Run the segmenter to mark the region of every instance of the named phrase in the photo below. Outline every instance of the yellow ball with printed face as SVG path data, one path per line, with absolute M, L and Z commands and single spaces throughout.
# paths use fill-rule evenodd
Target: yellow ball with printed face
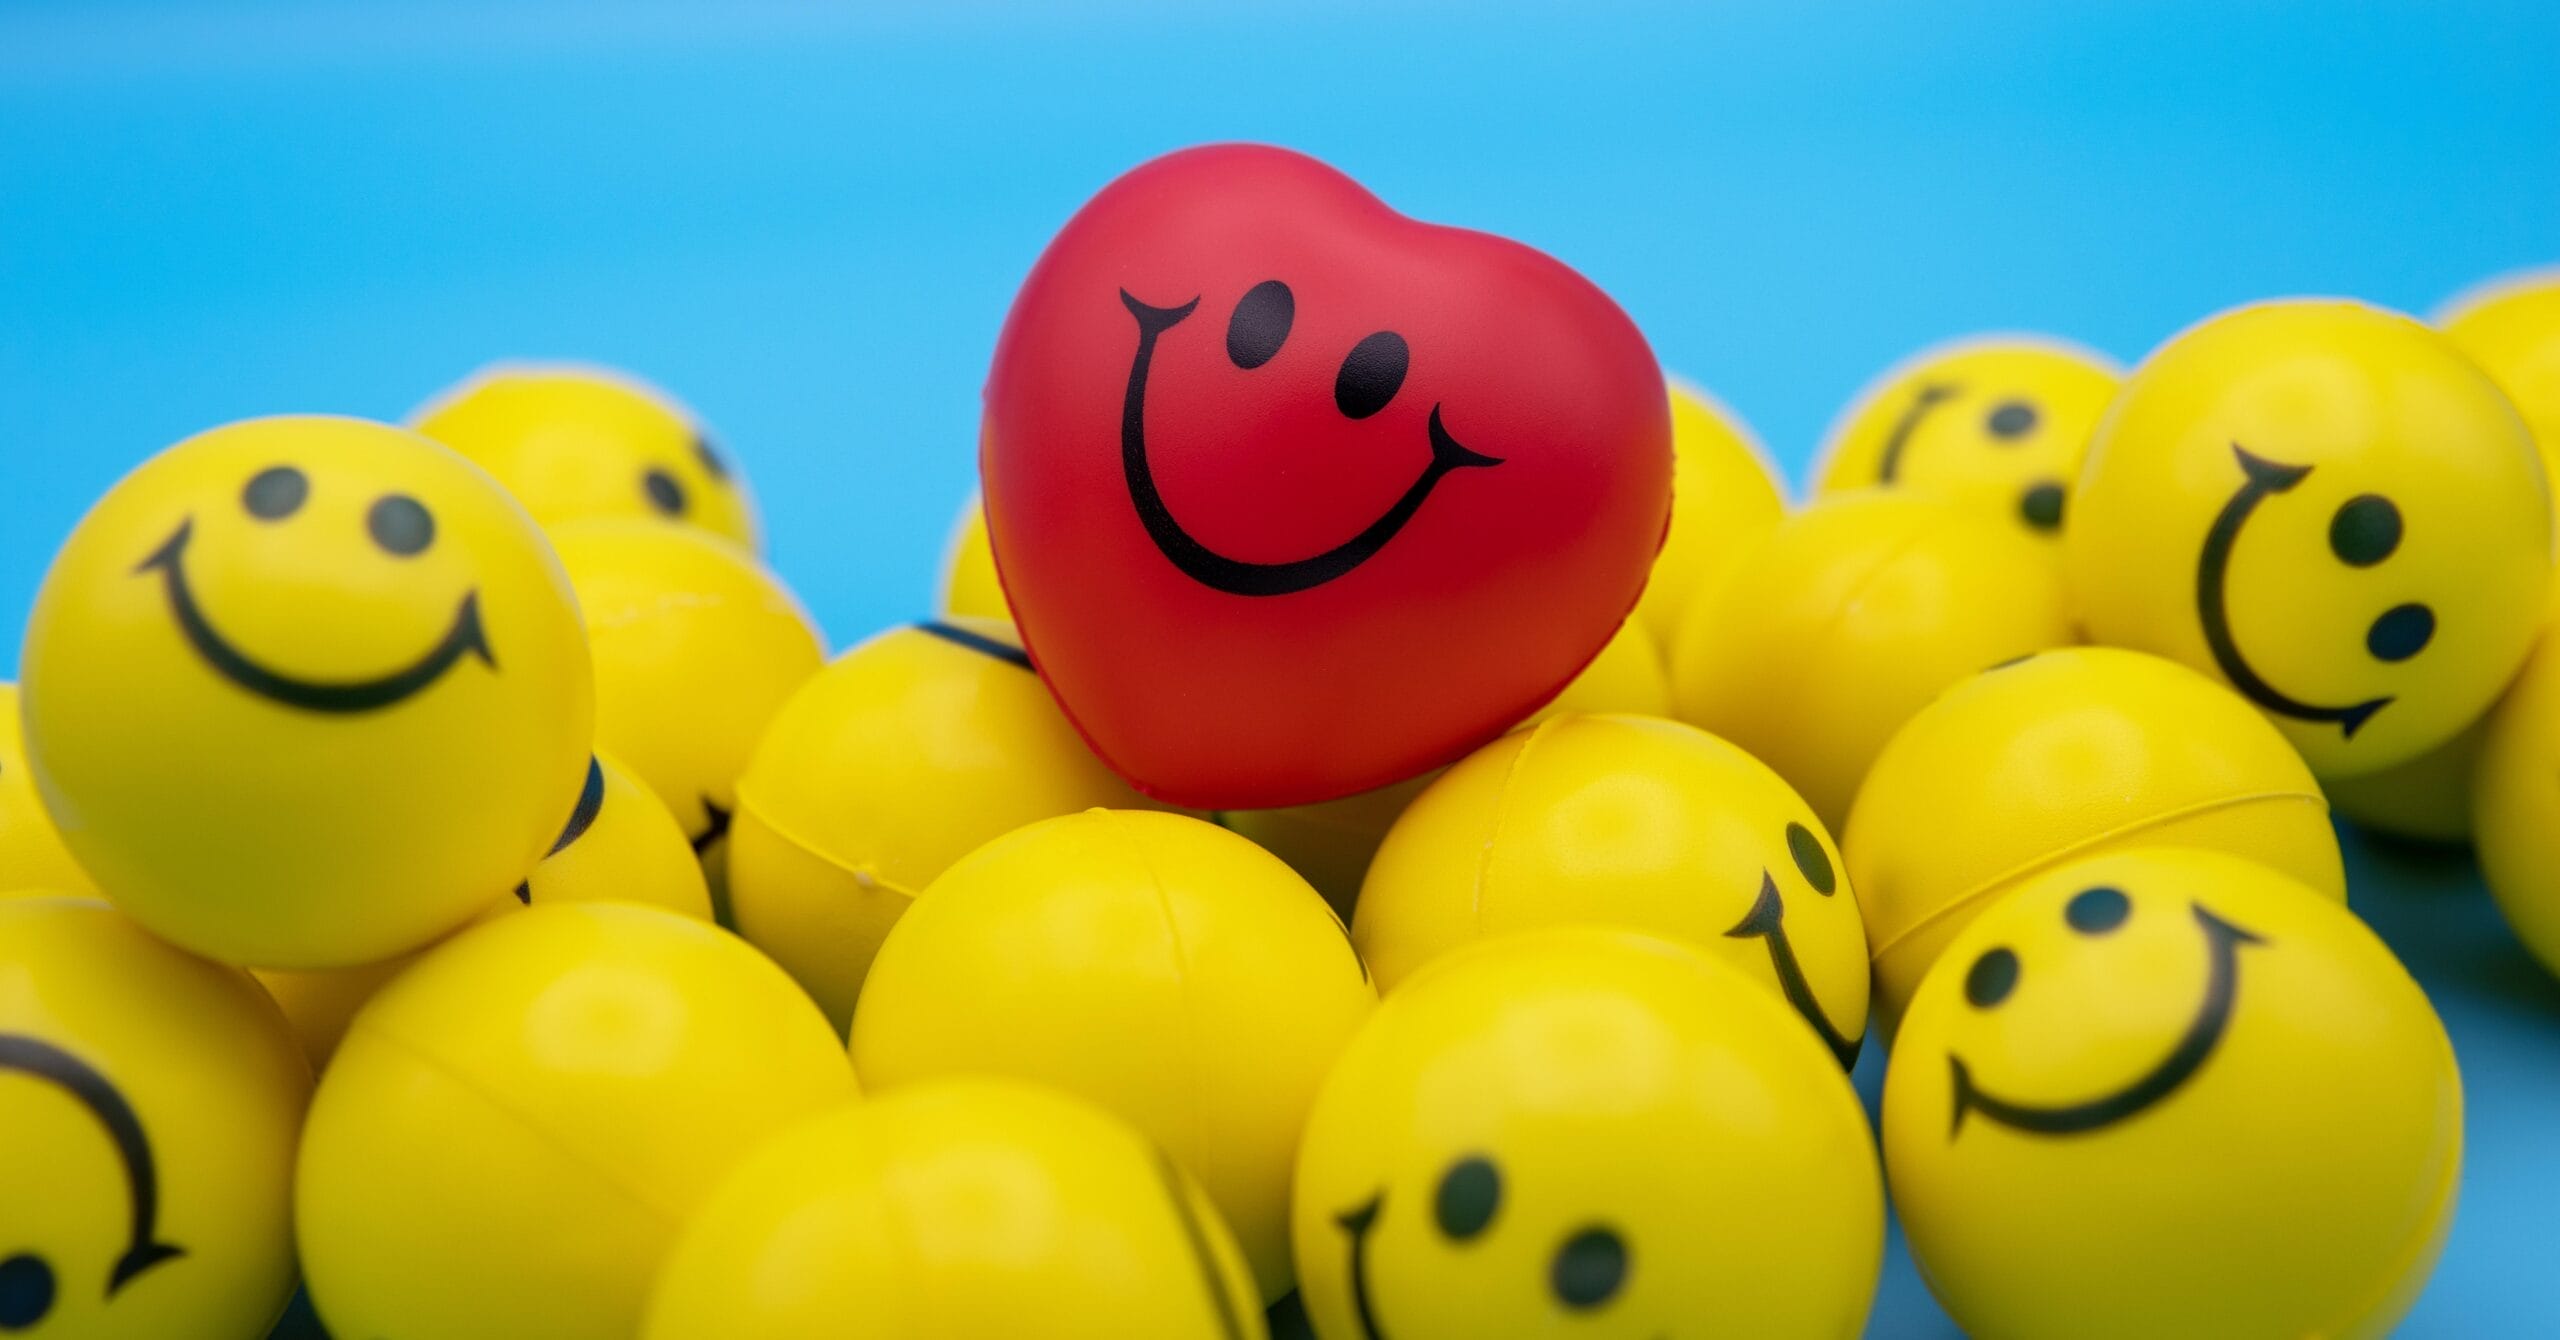
M 908 909 L 874 960 L 852 1020 L 850 1051 L 866 1086 L 883 1093 L 925 1079 L 974 1072 L 1047 1083 L 1104 1106 L 1164 1146 L 1206 1189 L 1234 1230 L 1267 1303 L 1289 1289 L 1288 1174 L 1307 1106 L 1340 1047 L 1374 1005 L 1375 993 L 1342 928 L 1318 895 L 1283 864 L 1242 838 L 1194 818 L 1157 812 L 1098 810 L 1037 822 L 986 844 L 950 867 Z
M 580 603 L 594 657 L 597 694 L 597 743 L 627 764 L 674 814 L 710 870 L 716 895 L 739 776 L 772 715 L 825 661 L 824 639 L 794 595 L 773 573 L 732 547 L 688 530 L 625 521 L 585 523 L 558 528 L 558 549 Z
M 1031 668 L 1007 624 L 955 619 L 886 631 L 844 653 L 807 682 L 774 717 L 737 785 L 738 807 L 730 839 L 729 896 L 737 929 L 793 974 L 843 1030 L 881 941 L 916 896 L 948 866 L 982 844 L 1030 822 L 1098 807 L 1152 807 L 1090 753 Z
M 1877 1281 L 1883 1238 L 1883 1195 L 1868 1124 L 1845 1075 L 1775 994 L 1686 946 L 1624 930 L 1583 926 L 1530 932 L 1484 941 L 1434 962 L 1389 996 L 1344 1052 L 1317 1098 L 1297 1164 L 1291 1228 L 1308 1315 L 1323 1340 L 1696 1335 L 1705 1319 L 1730 1335 L 1852 1337 L 1862 1330 Z
M 836 1035 L 784 973 L 726 931 L 655 908 L 613 902 L 540 906 L 494 919 L 438 947 L 380 991 L 356 1016 L 312 1102 L 295 1181 L 295 1228 L 310 1295 L 327 1328 L 339 1335 L 622 1337 L 636 1332 L 653 1278 L 686 1218 L 737 1161 L 765 1139 L 856 1096 Z
M 95 892 L 92 883 L 64 845 L 38 791 L 22 747 L 17 686 L 0 681 L 0 893 L 22 890 L 47 890 L 65 893 Z
M 927 1081 L 817 1118 L 770 1141 L 743 1162 L 696 1212 L 662 1270 L 643 1333 L 647 1340 L 721 1340 L 734 1336 L 894 1335 L 909 1340 L 964 1340 L 1037 1335 L 1052 1340 L 1261 1340 L 1266 1328 L 1251 1274 L 1223 1221 L 1194 1181 L 1143 1136 L 1097 1107 L 1052 1089 L 987 1077 Z
M 1466 944 L 1520 930 L 1584 923 L 1619 925 L 1689 943 L 1730 965 L 1786 1002 L 1847 1067 L 1864 1033 L 1868 1000 L 1867 946 L 1855 898 L 1820 819 L 1773 771 L 1726 741 L 1675 721 L 1629 716 L 1566 716 L 1507 736 L 1455 765 L 1404 809 L 1371 865 L 1352 924 L 1353 938 L 1383 991 L 1393 992 L 1420 967 Z
M 544 525 L 608 518 L 641 519 L 694 526 L 755 553 L 762 547 L 756 505 L 746 480 L 687 409 L 656 387 L 614 369 L 576 364 L 512 363 L 486 368 L 418 409 L 411 420 L 416 430 L 455 449 L 495 475 Z
M 2343 902 L 2347 881 L 2320 787 L 2282 736 L 2243 701 L 2194 671 L 2157 657 L 2105 647 L 2050 651 L 1969 677 L 1912 718 L 1884 749 L 1860 792 L 1841 843 L 1867 928 L 1879 1018 L 1889 1032 L 1926 970 L 1964 925 L 2034 872 L 2053 863 L 2129 846 L 2189 846 L 2225 851 L 2258 860 Z
M 401 429 L 350 419 L 303 417 L 243 421 L 186 440 L 138 468 L 91 509 L 59 553 L 38 595 L 23 656 L 26 749 L 46 804 L 80 864 L 126 913 L 177 944 L 227 962 L 264 967 L 327 967 L 372 962 L 417 948 L 451 930 L 536 865 L 578 795 L 593 738 L 591 667 L 568 584 L 541 533 L 489 477 L 456 455 Z
M 2211 318 L 2172 339 L 2137 368 L 2089 450 L 2065 547 L 2075 596 L 2092 640 L 2167 655 L 2217 677 L 2266 713 L 2325 780 L 2378 772 L 2444 744 L 2483 713 L 2522 661 L 2552 580 L 2553 508 L 2541 459 L 2514 408 L 2487 375 L 2443 335 L 2402 315 L 2351 302 L 2294 300 L 2248 306 Z
M 1674 379 L 1669 380 L 1673 453 L 1673 509 L 1671 522 L 1633 617 L 1658 647 L 1667 651 L 1691 605 L 1721 582 L 1745 553 L 1779 523 L 1785 512 L 1785 497 L 1763 446 L 1736 414 L 1703 390 Z
M 1835 424 L 1821 453 L 1816 491 L 1826 494 L 1873 486 L 1924 491 L 2047 540 L 2062 534 L 2072 483 L 2090 438 L 2119 385 L 2121 371 L 2103 355 L 2048 335 L 2009 334 L 1971 337 L 1930 347 L 1895 366 L 1859 394 Z
M 295 1277 L 290 1211 L 293 1158 L 312 1077 L 281 1016 L 246 974 L 178 951 L 93 899 L 41 895 L 0 899 L 0 1127 L 8 1153 L 0 1171 L 0 1333 L 118 1340 L 190 1335 L 261 1335 L 286 1306 Z
M 1922 1276 L 1966 1333 L 1979 1336 L 2384 1335 L 2426 1282 L 2451 1218 L 2462 1144 L 2460 1083 L 2451 1046 L 2425 996 L 2377 937 L 2326 893 L 2239 857 L 2191 850 L 2137 848 L 2040 871 L 1971 923 L 1923 983 L 1895 1040 L 1883 1094 L 1882 1137 L 1890 1187 Z

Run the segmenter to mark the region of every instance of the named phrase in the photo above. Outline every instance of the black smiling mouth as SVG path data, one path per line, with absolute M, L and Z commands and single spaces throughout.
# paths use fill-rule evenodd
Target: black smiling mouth
M 1144 406 L 1151 363 L 1159 336 L 1194 313 L 1199 298 L 1171 308 L 1149 305 L 1123 290 L 1119 296 L 1138 324 L 1139 338 L 1131 365 L 1122 421 L 1122 457 L 1128 493 L 1155 546 L 1187 577 L 1219 591 L 1242 596 L 1275 596 L 1301 592 L 1341 577 L 1376 555 L 1415 515 L 1444 476 L 1458 469 L 1500 465 L 1503 460 L 1473 451 L 1457 441 L 1444 427 L 1439 405 L 1433 405 L 1427 431 L 1433 460 L 1394 505 L 1357 535 L 1325 552 L 1285 563 L 1248 562 L 1220 554 L 1195 539 L 1173 517 L 1155 483 L 1145 441 Z
M 145 1131 L 133 1107 L 108 1077 L 75 1055 L 35 1036 L 0 1033 L 0 1072 L 14 1072 L 54 1085 L 78 1103 L 98 1124 L 111 1141 L 126 1174 L 130 1213 L 126 1247 L 111 1266 L 104 1295 L 111 1299 L 137 1276 L 157 1265 L 185 1255 L 185 1248 L 159 1240 L 156 1231 L 158 1196 L 156 1167 Z M 12 1256 L 0 1265 L 18 1267 L 16 1273 L 32 1273 L 47 1284 L 43 1296 L 50 1296 L 52 1271 L 42 1258 L 29 1253 Z M 33 1318 L 11 1317 L 11 1331 L 42 1318 L 44 1304 L 41 1295 Z
M 2236 1004 L 2240 947 L 2266 943 L 2263 938 L 2223 920 L 2199 903 L 2191 907 L 2207 943 L 2210 957 L 2209 976 L 2202 1003 L 2176 1047 L 2152 1070 L 2116 1092 L 2082 1102 L 2055 1106 L 2025 1104 L 2002 1099 L 1977 1087 L 1963 1058 L 1949 1054 L 1953 1085 L 1953 1108 L 1949 1140 L 1960 1134 L 1968 1114 L 1978 1112 L 1987 1120 L 2030 1134 L 2057 1136 L 2088 1134 L 2134 1117 L 2173 1094 L 2200 1071 L 2225 1034 Z
M 1357 1320 L 1367 1340 L 1386 1340 L 1385 1334 L 1377 1323 L 1367 1275 L 1366 1243 L 1383 1207 L 1384 1192 L 1380 1191 L 1364 1204 L 1336 1215 L 1336 1224 L 1348 1235 L 1348 1284 Z
M 184 555 L 192 533 L 192 518 L 182 522 L 170 538 L 136 567 L 135 573 L 161 572 L 171 612 L 187 641 L 210 667 L 237 686 L 275 702 L 304 710 L 342 714 L 367 712 L 395 705 L 432 685 L 465 656 L 476 656 L 493 671 L 497 667 L 480 621 L 476 590 L 463 595 L 452 624 L 439 643 L 408 668 L 374 679 L 349 682 L 315 682 L 272 671 L 236 649 L 211 625 L 194 597 L 184 569 Z
M 1858 1037 L 1846 1037 L 1832 1025 L 1804 975 L 1784 926 L 1784 903 L 1772 876 L 1764 869 L 1762 886 L 1750 910 L 1725 936 L 1732 938 L 1764 938 L 1769 956 L 1787 1002 L 1814 1027 L 1845 1070 L 1853 1068 L 1862 1045 L 1863 1025 Z
M 2217 665 L 2238 691 L 2265 710 L 2306 722 L 2339 724 L 2344 737 L 2351 740 L 2363 724 L 2395 699 L 2388 695 L 2349 705 L 2327 706 L 2304 703 L 2278 690 L 2255 671 L 2237 646 L 2229 622 L 2226 587 L 2229 564 L 2239 533 L 2255 509 L 2270 495 L 2289 491 L 2311 473 L 2313 466 L 2281 464 L 2256 456 L 2234 443 L 2233 450 L 2245 481 L 2214 520 L 2199 555 L 2196 603 L 2202 630 Z
M 1920 425 L 1939 406 L 1957 395 L 1961 388 L 1948 383 L 1926 383 L 1919 388 L 1913 400 L 1888 434 L 1879 462 L 1877 480 L 1881 484 L 1890 484 L 1896 481 L 1902 460 L 1911 439 Z

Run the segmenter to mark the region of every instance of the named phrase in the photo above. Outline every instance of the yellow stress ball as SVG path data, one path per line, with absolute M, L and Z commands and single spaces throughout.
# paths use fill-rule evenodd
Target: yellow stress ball
M 492 920 L 435 949 L 385 987 L 359 1012 L 317 1090 L 301 1148 L 295 1197 L 296 1230 L 312 1302 L 332 1334 L 416 1337 L 620 1337 L 636 1332 L 655 1270 L 690 1212 L 736 1161 L 763 1140 L 854 1095 L 853 1081 L 832 1030 L 787 976 L 735 937 L 704 923 L 633 904 L 589 903 L 540 907 Z
M 55 559 L 35 602 L 23 656 L 26 747 L 46 804 L 83 869 L 144 927 L 198 953 L 250 967 L 329 967 L 377 961 L 418 947 L 454 928 L 532 869 L 556 835 L 584 780 L 594 730 L 591 667 L 567 582 L 539 532 L 493 480 L 461 458 L 402 429 L 347 418 L 293 417 L 242 421 L 178 443 L 124 478 L 82 520 Z
M 1679 1336 L 1852 1337 L 1861 1332 L 1877 1282 L 1883 1238 L 1882 1191 L 1867 1121 L 1844 1075 L 1773 994 L 1689 948 L 1631 931 L 1571 926 L 1484 941 L 1431 964 L 1389 997 L 1345 1050 L 1312 1111 L 1297 1166 L 1292 1226 L 1306 1312 L 1322 1340 L 1477 1340 L 1481 1337 Z
M 2460 1085 L 2452 1048 L 2424 994 L 2381 942 L 2331 897 L 2257 864 L 2215 852 L 2155 849 L 2119 852 L 2041 872 L 1974 922 L 1922 984 L 1894 1045 L 1882 1096 L 1882 1144 L 1892 1195 L 1921 1274 L 1964 1332 L 1979 1337 L 2360 1336 L 2386 1334 L 2429 1276 L 2451 1218 L 2462 1144 Z
M 2511 928 L 2546 968 L 2560 974 L 2560 849 L 2554 849 L 2553 833 L 2560 828 L 2560 646 L 2546 635 L 2479 734 L 2480 749 L 2470 794 L 2473 838 L 2484 879 Z
M 25 758 L 21 741 L 18 691 L 14 684 L 0 682 L 0 894 L 22 890 L 44 890 L 66 893 L 93 892 L 93 886 L 65 846 L 43 802 Z
M 1953 500 L 1967 510 L 2050 539 L 2062 531 L 2071 485 L 2090 437 L 2119 385 L 2120 369 L 2102 354 L 2051 336 L 2001 333 L 1933 345 L 1890 369 L 1858 394 L 1830 431 L 1816 474 L 1819 495 L 1872 486 L 1924 491 Z
M 798 978 L 840 1030 L 846 1027 L 874 954 L 907 905 L 945 868 L 983 843 L 1033 821 L 1101 806 L 1152 806 L 1091 754 L 1033 671 L 1008 624 L 959 618 L 888 630 L 842 654 L 802 686 L 774 717 L 739 780 L 728 873 L 731 909 L 738 930 Z
M 1789 781 L 1827 825 L 1838 826 L 1873 757 L 1896 728 L 1945 686 L 1988 665 L 2073 640 L 2063 584 L 2045 546 L 2015 529 L 1964 512 L 1950 503 L 1908 494 L 1872 490 L 1823 499 L 1784 521 L 1711 596 L 1692 607 L 1674 652 L 1672 684 L 1676 714 L 1743 747 Z
M 1705 391 L 1672 378 L 1669 382 L 1674 456 L 1672 521 L 1633 617 L 1662 649 L 1671 644 L 1691 603 L 1720 582 L 1742 555 L 1779 523 L 1786 503 L 1762 445 L 1737 415 Z
M 689 530 L 630 522 L 595 522 L 559 528 L 556 541 L 584 615 L 595 664 L 598 744 L 616 755 L 659 796 L 715 871 L 736 804 L 735 783 L 772 714 L 825 662 L 823 638 L 793 594 L 771 572 L 733 548 Z
M 594 758 L 576 807 L 542 863 L 509 893 L 492 898 L 473 924 L 527 906 L 560 902 L 618 901 L 649 904 L 702 921 L 713 919 L 705 878 L 681 829 L 654 796 L 608 757 Z M 254 974 L 283 1010 L 315 1069 L 325 1066 L 355 1013 L 378 989 L 420 957 L 414 953 L 367 965 L 321 970 L 260 970 Z
M 2343 903 L 2346 877 L 2319 787 L 2283 737 L 2235 695 L 2193 671 L 2157 657 L 2103 647 L 2051 651 L 1973 676 L 1913 717 L 1877 759 L 1842 837 L 1847 869 L 1865 917 L 1878 1003 L 1887 1031 L 1932 961 L 1965 924 L 2034 872 L 2059 862 L 2122 847 L 2175 845 L 2220 850 L 2256 859 Z
M 1382 991 L 1394 992 L 1417 967 L 1466 944 L 1512 931 L 1571 923 L 1614 923 L 1702 948 L 1785 999 L 1846 1068 L 1854 1060 L 1868 1012 L 1868 963 L 1859 910 L 1822 823 L 1775 772 L 1725 740 L 1678 722 L 1631 716 L 1567 716 L 1504 737 L 1453 766 L 1402 811 L 1369 869 L 1352 926 L 1353 939 Z
M 2218 676 L 2270 717 L 2324 779 L 2380 771 L 2446 742 L 2485 711 L 2525 655 L 2552 576 L 2553 519 L 2542 462 L 2514 409 L 2486 374 L 2444 336 L 2409 318 L 2353 302 L 2296 300 L 2248 306 L 2211 318 L 2168 341 L 2136 370 L 2089 450 L 2065 547 L 2073 588 L 2092 641 L 2159 652 Z
M 37 896 L 0 901 L 0 1147 L 0 1333 L 87 1338 L 262 1335 L 284 1308 L 295 1286 L 290 1187 L 295 1146 L 311 1084 L 310 1072 L 277 1010 L 245 974 L 175 950 L 95 899 Z
M 683 523 L 720 536 L 752 553 L 762 547 L 756 505 L 746 481 L 686 408 L 654 386 L 614 369 L 572 364 L 515 363 L 487 367 L 414 412 L 411 424 L 420 432 L 445 443 L 491 472 L 545 525 L 601 518 L 628 518 Z
M 2456 297 L 2437 318 L 2438 326 L 2494 379 L 2507 394 L 2535 438 L 2548 475 L 2560 477 L 2560 267 L 2500 276 Z
M 1340 924 L 1306 882 L 1248 841 L 1200 820 L 1162 812 L 1095 810 L 1027 825 L 968 854 L 925 889 L 881 947 L 852 1018 L 851 1057 L 865 1084 L 877 1091 L 952 1073 L 998 1074 L 1052 1085 L 1101 1104 L 1162 1145 L 1202 1183 L 1236 1233 L 1267 1303 L 1289 1289 L 1288 1177 L 1305 1110 L 1338 1050 L 1374 1005 L 1375 993 Z
M 995 567 L 982 500 L 975 496 L 966 504 L 948 542 L 936 607 L 943 618 L 973 618 L 1011 622 L 1012 615 Z
M 1215 1207 L 1163 1151 L 1107 1112 L 1054 1090 L 1001 1079 L 967 1077 L 916 1084 L 874 1101 L 842 1107 L 775 1138 L 744 1160 L 695 1213 L 662 1270 L 643 1334 L 649 1340 L 795 1339 L 853 1335 L 897 1336 L 905 1340 L 970 1340 L 1038 1336 L 1048 1340 L 1262 1340 L 1266 1325 L 1250 1272 Z

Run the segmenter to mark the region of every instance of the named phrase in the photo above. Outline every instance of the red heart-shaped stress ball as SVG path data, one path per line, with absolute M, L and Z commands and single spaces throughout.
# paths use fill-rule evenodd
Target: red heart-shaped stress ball
M 1269 146 L 1217 145 L 1170 154 L 1116 179 L 1065 224 L 1027 278 L 1002 329 L 987 388 L 981 466 L 993 554 L 1027 648 L 1066 712 L 1101 757 L 1145 792 L 1187 807 L 1254 808 L 1313 802 L 1388 784 L 1445 763 L 1515 724 L 1554 694 L 1605 644 L 1635 603 L 1668 524 L 1672 460 L 1665 386 L 1646 340 L 1608 296 L 1560 262 L 1511 240 L 1407 219 L 1322 162 Z

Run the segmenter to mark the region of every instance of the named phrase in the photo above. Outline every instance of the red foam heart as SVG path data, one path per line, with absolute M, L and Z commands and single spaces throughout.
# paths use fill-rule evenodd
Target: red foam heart
M 1109 185 L 1065 225 L 1026 279 L 1004 326 L 988 382 L 981 464 L 993 551 L 1028 650 L 1067 713 L 1101 757 L 1145 792 L 1188 807 L 1249 808 L 1313 802 L 1390 783 L 1448 762 L 1530 714 L 1593 657 L 1633 606 L 1669 522 L 1671 458 L 1665 388 L 1651 350 L 1628 316 L 1586 279 L 1544 254 L 1506 239 L 1407 219 L 1322 162 L 1272 147 L 1219 144 L 1145 163 Z

